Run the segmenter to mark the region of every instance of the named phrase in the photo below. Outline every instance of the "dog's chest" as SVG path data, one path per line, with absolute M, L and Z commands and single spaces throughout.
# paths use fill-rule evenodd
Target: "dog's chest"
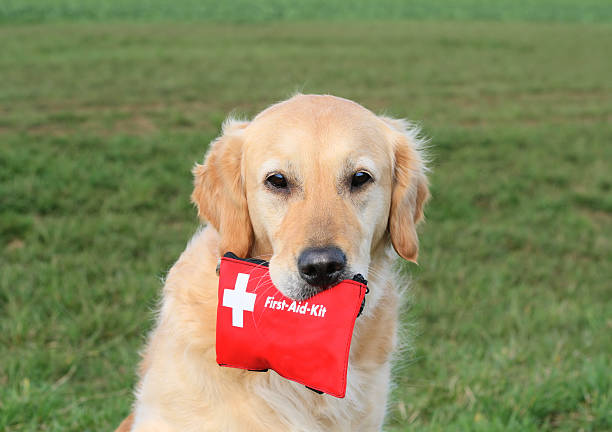
M 345 398 L 340 399 L 326 394 L 317 394 L 299 384 L 286 380 L 273 372 L 269 373 L 268 379 L 262 379 L 254 388 L 256 394 L 264 399 L 271 408 L 290 431 L 306 431 L 310 432 L 327 431 L 349 431 L 360 430 L 358 426 L 362 418 L 372 415 L 383 419 L 386 408 L 386 396 L 389 385 L 389 365 L 381 365 L 374 373 L 366 371 L 359 367 L 349 363 L 347 378 L 347 389 Z

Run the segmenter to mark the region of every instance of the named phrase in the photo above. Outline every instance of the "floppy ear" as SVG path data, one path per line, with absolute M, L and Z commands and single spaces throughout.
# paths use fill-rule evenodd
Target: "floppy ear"
M 199 217 L 208 221 L 220 234 L 220 254 L 230 251 L 241 257 L 247 257 L 253 242 L 254 235 L 248 211 L 246 196 L 241 170 L 242 162 L 243 141 L 242 132 L 249 123 L 228 119 L 223 126 L 222 135 L 212 142 L 203 165 L 196 164 L 192 171 L 194 175 L 194 189 L 190 199 L 197 205 Z
M 419 221 L 423 219 L 423 208 L 429 197 L 428 181 L 425 173 L 426 169 L 419 148 L 418 128 L 412 128 L 410 124 L 402 120 L 383 118 L 386 123 L 399 134 L 395 134 L 394 151 L 394 175 L 388 228 L 392 244 L 397 253 L 403 258 L 416 263 L 418 252 L 418 239 L 416 228 Z

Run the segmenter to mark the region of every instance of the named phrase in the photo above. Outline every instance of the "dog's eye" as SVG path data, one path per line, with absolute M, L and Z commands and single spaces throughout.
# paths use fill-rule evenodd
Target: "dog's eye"
M 368 173 L 363 171 L 358 171 L 360 172 L 355 173 L 352 178 L 351 181 L 351 188 L 355 189 L 361 187 L 372 179 L 372 178 Z
M 271 175 L 266 178 L 266 183 L 275 188 L 280 189 L 285 189 L 289 186 L 288 185 L 286 178 L 281 174 L 277 173 Z

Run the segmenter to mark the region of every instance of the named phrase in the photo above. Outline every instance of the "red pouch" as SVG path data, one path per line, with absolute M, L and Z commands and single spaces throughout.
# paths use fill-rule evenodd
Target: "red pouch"
M 267 261 L 240 259 L 230 252 L 221 259 L 220 269 L 216 331 L 216 352 L 218 365 L 263 372 L 272 369 L 285 378 L 300 383 L 317 392 L 323 392 L 343 399 L 345 395 L 348 359 L 354 324 L 364 305 L 367 283 L 359 274 L 352 280 L 346 280 L 304 301 L 294 301 L 277 290 L 270 279 Z

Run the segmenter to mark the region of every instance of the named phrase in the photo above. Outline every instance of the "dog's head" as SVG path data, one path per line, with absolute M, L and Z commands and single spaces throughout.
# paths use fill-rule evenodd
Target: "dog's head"
M 304 299 L 359 272 L 367 278 L 372 255 L 385 252 L 391 244 L 403 259 L 416 261 L 418 249 L 416 225 L 423 215 L 423 206 L 428 197 L 427 178 L 415 135 L 405 122 L 378 116 L 354 102 L 331 96 L 299 95 L 262 111 L 251 123 L 229 120 L 224 124 L 222 136 L 213 143 L 203 164 L 194 167 L 195 185 L 192 200 L 197 204 L 199 215 L 210 222 L 221 234 L 220 253 L 231 251 L 243 257 L 252 256 L 270 259 L 270 274 L 275 286 L 287 296 L 296 299 Z

